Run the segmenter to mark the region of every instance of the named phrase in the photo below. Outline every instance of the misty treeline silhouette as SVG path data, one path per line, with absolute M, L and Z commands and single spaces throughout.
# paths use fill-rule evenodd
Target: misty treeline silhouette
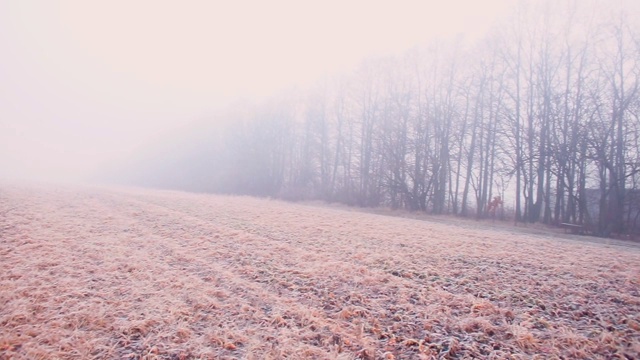
M 403 56 L 369 59 L 350 75 L 326 81 L 305 92 L 289 92 L 259 103 L 237 105 L 219 117 L 203 148 L 169 172 L 186 180 L 172 184 L 190 189 L 275 197 L 292 200 L 319 199 L 366 207 L 384 206 L 483 218 L 488 215 L 489 200 L 500 195 L 516 221 L 584 224 L 600 235 L 639 231 L 640 203 L 640 95 L 640 33 L 637 20 L 622 10 L 594 9 L 577 2 L 552 2 L 541 5 L 521 4 L 511 18 L 475 44 L 463 45 L 462 41 L 437 42 L 408 51 Z

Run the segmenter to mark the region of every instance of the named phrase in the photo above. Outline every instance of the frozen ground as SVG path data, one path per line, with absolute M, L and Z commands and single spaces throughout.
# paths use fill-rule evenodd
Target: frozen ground
M 640 358 L 640 252 L 637 248 L 570 241 L 500 229 L 461 227 L 449 224 L 244 197 L 232 197 L 147 190 L 17 186 L 0 186 L 0 359 L 280 359 L 343 359 L 572 358 Z

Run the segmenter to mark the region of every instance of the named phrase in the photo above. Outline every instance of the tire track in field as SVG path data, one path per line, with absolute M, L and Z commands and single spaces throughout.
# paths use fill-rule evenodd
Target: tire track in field
M 637 253 L 592 246 L 579 247 L 538 237 L 515 236 L 493 231 L 463 229 L 427 222 L 308 207 L 256 199 L 139 190 L 51 189 L 9 190 L 0 207 L 19 202 L 23 207 L 11 212 L 11 221 L 0 220 L 5 231 L 0 246 L 0 266 L 12 268 L 0 273 L 1 300 L 8 305 L 0 310 L 0 357 L 18 354 L 15 358 L 120 358 L 132 355 L 141 358 L 335 358 L 339 356 L 381 358 L 390 354 L 403 358 L 450 356 L 453 348 L 459 356 L 499 358 L 513 353 L 529 358 L 542 352 L 550 357 L 574 357 L 589 352 L 607 357 L 620 356 L 639 340 L 633 309 L 639 309 Z
M 302 264 L 293 263 L 285 264 L 293 259 L 309 255 L 309 253 L 297 247 L 287 248 L 287 252 L 278 251 L 278 245 L 272 245 L 269 239 L 259 236 L 250 241 L 241 241 L 251 252 L 261 247 L 271 251 L 266 253 L 260 253 L 258 257 L 267 261 L 260 263 L 251 263 L 233 273 L 241 273 L 246 280 L 270 284 L 266 291 L 291 294 L 298 301 L 324 314 L 324 318 L 333 319 L 340 322 L 342 327 L 354 332 L 358 332 L 355 328 L 360 327 L 378 340 L 380 336 L 386 336 L 393 331 L 400 333 L 397 327 L 399 317 L 404 319 L 404 332 L 411 332 L 411 337 L 419 337 L 424 335 L 424 330 L 418 323 L 425 313 L 421 309 L 427 310 L 428 302 L 424 301 L 420 304 L 413 302 L 410 308 L 405 304 L 397 305 L 388 299 L 400 298 L 404 301 L 415 285 L 403 278 L 396 278 L 382 271 L 372 274 L 366 269 L 360 273 L 342 272 L 335 268 L 319 268 L 312 264 L 310 273 L 297 270 Z M 245 263 L 244 255 L 239 258 L 235 258 L 232 264 Z M 379 296 L 362 295 L 373 289 Z M 264 264 L 283 264 L 275 268 L 270 268 Z M 275 283 L 271 281 L 274 277 L 283 278 Z M 234 253 L 247 254 L 235 248 Z M 206 223 L 211 223 L 196 216 L 195 218 Z M 360 278 L 356 281 L 349 278 L 353 276 Z M 229 258 L 228 253 L 219 259 Z M 169 207 L 170 212 L 177 212 Z M 312 287 L 304 285 L 311 283 Z M 178 210 L 182 217 L 182 212 Z
M 423 293 L 419 294 L 418 298 L 435 300 L 450 299 L 442 305 L 458 310 L 453 311 L 456 316 L 469 314 L 469 310 L 478 303 L 482 304 L 489 301 L 499 308 L 510 308 L 518 310 L 524 320 L 534 318 L 546 319 L 553 322 L 560 315 L 564 317 L 574 317 L 574 321 L 582 318 L 589 324 L 586 328 L 594 326 L 589 316 L 604 320 L 602 328 L 607 327 L 606 323 L 617 322 L 611 316 L 615 311 L 615 305 L 608 302 L 610 293 L 595 290 L 609 288 L 609 283 L 618 283 L 617 288 L 625 287 L 618 277 L 605 276 L 595 283 L 591 280 L 583 281 L 582 277 L 576 277 L 573 270 L 577 265 L 562 263 L 566 253 L 578 251 L 586 255 L 584 259 L 592 265 L 599 262 L 586 259 L 607 258 L 594 252 L 595 249 L 605 252 L 618 253 L 617 249 L 607 250 L 598 246 L 587 246 L 578 249 L 573 245 L 543 238 L 538 247 L 531 248 L 530 257 L 524 258 L 520 257 L 519 236 L 514 239 L 510 239 L 498 257 L 485 251 L 481 252 L 487 259 L 469 257 L 469 247 L 476 248 L 487 245 L 496 249 L 495 245 L 485 241 L 471 242 L 463 251 L 465 257 L 450 255 L 456 252 L 439 251 L 440 255 L 449 255 L 441 262 L 448 265 L 457 264 L 458 269 L 450 273 L 449 278 L 444 281 L 438 280 L 437 285 L 442 287 L 443 292 L 438 289 L 435 298 Z M 244 230 L 267 234 L 268 238 L 281 240 L 296 234 L 297 224 L 288 224 L 282 225 L 274 221 L 274 217 L 269 218 L 270 227 L 261 227 L 254 207 L 244 207 L 251 212 L 238 217 L 236 209 L 230 209 L 231 215 L 221 215 L 217 211 L 215 216 L 226 217 L 234 220 L 236 226 Z M 348 253 L 339 250 L 354 247 L 366 240 L 366 237 L 352 238 L 343 244 L 332 243 L 330 237 L 308 234 L 307 242 L 296 242 L 296 248 L 309 248 L 309 243 L 319 242 L 338 253 Z M 395 295 L 406 296 L 412 287 L 431 287 L 432 283 L 424 280 L 420 273 L 395 271 L 395 275 L 403 278 L 391 282 L 405 291 L 395 291 Z M 597 304 L 589 305 L 581 309 L 574 304 L 579 299 L 574 296 L 565 296 L 555 297 L 553 289 L 571 287 L 579 286 L 591 293 L 590 298 L 598 299 Z M 497 290 L 492 280 L 497 276 L 505 276 L 494 272 L 494 275 L 458 278 L 460 273 L 473 273 L 473 268 L 498 269 L 509 272 L 515 281 L 505 284 Z M 364 265 L 370 273 L 381 269 L 388 273 L 388 262 L 377 263 L 356 258 L 342 259 L 351 264 Z M 390 264 L 400 266 L 414 265 L 414 270 L 419 270 L 415 265 L 426 262 L 405 254 L 393 253 L 398 249 L 390 249 L 392 254 L 411 261 Z M 533 291 L 547 297 L 542 303 L 534 297 L 530 296 L 532 274 L 538 279 L 535 286 L 540 289 Z M 412 310 L 419 310 L 401 318 L 420 318 L 421 311 L 430 309 L 421 307 L 419 303 L 410 300 Z M 486 234 L 495 234 L 495 231 L 482 231 L 470 232 L 465 232 L 476 240 Z M 187 213 L 193 216 L 193 212 L 182 209 L 176 209 L 176 205 L 169 206 L 162 204 L 176 211 Z M 386 251 L 374 246 L 366 254 L 376 255 L 376 251 Z M 319 215 L 315 217 L 314 221 L 321 223 L 327 219 Z M 381 311 L 370 311 L 373 316 L 385 314 Z M 295 225 L 288 228 L 289 232 L 281 230 L 285 225 Z M 292 213 L 283 214 L 280 218 L 293 217 Z M 380 308 L 396 310 L 396 308 L 382 305 Z M 557 262 L 550 265 L 549 260 L 557 257 Z M 370 302 L 363 307 L 368 310 L 375 307 L 368 306 Z M 469 285 L 473 285 L 473 291 L 469 292 Z M 561 325 L 567 332 L 572 330 Z M 633 287 L 626 287 L 633 293 Z M 408 296 L 415 297 L 415 291 Z M 334 216 L 331 220 L 339 222 Z M 422 331 L 414 335 L 423 335 Z M 443 237 L 442 233 L 435 235 Z M 389 294 L 384 294 L 387 300 Z M 437 262 L 436 269 L 441 263 Z M 500 256 L 504 257 L 499 261 Z
M 208 246 L 196 245 L 183 239 L 176 241 L 184 233 L 175 230 L 156 235 L 159 230 L 147 231 L 147 220 L 153 225 L 159 218 L 157 213 L 149 213 L 149 219 L 136 219 L 121 213 L 123 205 L 92 197 L 84 198 L 75 196 L 75 202 L 85 202 L 85 205 L 72 212 L 65 210 L 64 204 L 55 204 L 57 209 L 56 216 L 66 218 L 80 218 L 84 224 L 89 224 L 89 229 L 50 226 L 50 231 L 68 234 L 86 230 L 95 235 L 95 239 L 85 239 L 80 243 L 71 238 L 55 238 L 67 249 L 60 257 L 75 257 L 69 253 L 84 257 L 89 253 L 94 253 L 91 263 L 109 263 L 106 276 L 97 275 L 102 285 L 109 284 L 109 292 L 117 294 L 127 292 L 140 303 L 126 313 L 111 304 L 104 304 L 114 315 L 107 318 L 107 322 L 116 322 L 115 327 L 121 329 L 121 339 L 113 339 L 104 346 L 115 346 L 120 355 L 147 350 L 142 343 L 142 337 L 157 334 L 162 342 L 168 335 L 159 336 L 163 331 L 162 313 L 135 313 L 156 306 L 152 303 L 158 292 L 168 292 L 171 298 L 179 298 L 170 304 L 174 312 L 181 312 L 187 317 L 202 315 L 204 319 L 212 320 L 206 313 L 216 309 L 230 312 L 238 319 L 247 316 L 249 330 L 253 327 L 253 339 L 249 339 L 235 329 L 233 324 L 219 324 L 223 331 L 228 330 L 235 333 L 225 339 L 224 334 L 216 335 L 219 340 L 213 340 L 213 345 L 223 346 L 230 341 L 240 341 L 236 347 L 240 347 L 243 341 L 248 344 L 259 343 L 253 351 L 280 354 L 278 348 L 269 349 L 274 340 L 285 339 L 289 334 L 274 335 L 288 328 L 285 332 L 297 332 L 295 321 L 309 322 L 305 326 L 317 323 L 328 326 L 308 314 L 312 312 L 296 303 L 271 292 L 265 292 L 261 285 L 240 279 L 236 273 L 224 268 L 214 261 L 208 262 L 204 259 L 193 258 L 192 253 L 206 253 Z M 277 321 L 257 314 L 247 315 L 242 313 L 258 312 L 255 307 L 264 303 L 278 311 L 287 311 L 291 319 L 284 319 L 279 315 Z M 208 300 L 198 296 L 190 297 L 174 290 L 180 288 L 212 294 Z M 70 269 L 61 264 L 55 264 L 58 268 L 56 275 L 64 277 L 71 275 Z M 48 223 L 46 215 L 28 224 L 33 227 Z M 74 265 L 90 272 L 96 271 L 83 262 L 75 261 Z M 103 293 L 88 292 L 87 296 L 93 299 L 102 297 Z M 55 303 L 61 303 L 56 298 L 68 295 L 59 292 L 53 295 Z M 69 322 L 73 320 L 63 312 L 61 320 Z M 53 332 L 59 331 L 58 324 L 49 324 Z M 191 332 L 202 330 L 194 328 L 205 325 L 196 322 Z M 74 288 L 86 288 L 85 284 L 73 283 Z M 315 353 L 327 355 L 325 350 L 313 349 Z M 72 313 L 75 309 L 69 304 L 64 304 L 70 309 L 65 313 Z M 221 246 L 215 245 L 214 254 L 218 254 Z M 35 213 L 46 213 L 45 209 L 36 209 Z M 126 233 L 124 238 L 117 237 L 118 233 Z M 38 239 L 40 234 L 34 232 L 33 237 Z M 89 213 L 103 216 L 85 216 Z M 130 275 L 119 276 L 120 271 Z M 136 206 L 126 205 L 136 211 Z M 96 225 L 106 221 L 107 225 Z M 262 339 L 260 334 L 265 334 L 266 338 Z M 229 318 L 228 313 L 221 318 Z M 177 225 L 183 221 L 174 221 Z M 258 349 L 261 345 L 267 349 Z
M 170 241 L 165 241 L 162 252 L 172 267 L 178 267 L 202 277 L 202 273 L 213 272 L 219 279 L 218 283 L 224 282 L 225 288 L 234 293 L 225 297 L 237 299 L 241 297 L 254 309 L 261 308 L 264 312 L 260 322 L 262 325 L 273 311 L 285 311 L 284 315 L 278 314 L 271 316 L 270 325 L 297 327 L 301 330 L 308 328 L 312 330 L 331 326 L 334 330 L 328 331 L 325 338 L 313 334 L 315 345 L 324 345 L 334 337 L 350 339 L 348 323 L 336 327 L 334 321 L 323 316 L 319 310 L 304 304 L 303 298 L 295 297 L 290 286 L 284 281 L 272 281 L 277 278 L 291 279 L 291 275 L 304 275 L 298 271 L 296 263 L 274 266 L 285 262 L 283 257 L 278 257 L 282 252 L 272 245 L 264 241 L 268 239 L 250 234 L 241 241 L 225 240 L 229 234 L 236 238 L 243 235 L 237 231 L 215 224 L 169 209 L 159 207 L 162 211 L 155 209 L 147 214 L 138 216 L 137 220 L 141 222 L 144 228 L 149 228 L 158 222 L 165 225 L 173 222 L 174 229 L 161 231 L 161 237 Z M 191 233 L 210 235 L 215 236 L 215 242 L 184 240 L 185 228 Z M 132 206 L 132 211 L 143 210 L 147 212 L 152 205 L 141 201 L 140 207 Z M 251 253 L 257 249 L 272 251 L 260 255 L 257 262 Z M 151 259 L 161 257 L 150 255 Z M 289 324 L 292 320 L 296 324 Z
M 348 285 L 342 293 L 347 295 L 338 300 L 343 303 L 354 305 L 350 307 L 333 309 L 333 313 L 327 316 L 336 318 L 335 311 L 340 311 L 337 315 L 348 318 L 354 317 L 351 313 L 356 313 L 357 317 L 377 319 L 369 323 L 359 322 L 371 335 L 378 338 L 391 336 L 395 337 L 394 333 L 412 338 L 419 338 L 425 335 L 425 329 L 420 325 L 420 321 L 425 320 L 425 314 L 433 313 L 433 303 L 440 307 L 455 305 L 455 307 L 470 308 L 472 304 L 466 306 L 460 303 L 470 302 L 468 294 L 461 296 L 456 296 L 440 289 L 433 293 L 421 291 L 419 295 L 412 289 L 416 287 L 415 280 L 402 277 L 389 276 L 386 271 L 375 271 L 383 275 L 382 279 L 378 278 L 368 283 L 364 280 L 359 284 L 363 293 L 373 290 L 375 296 L 376 288 L 380 289 L 379 297 L 364 296 L 356 294 L 358 290 Z M 344 274 L 327 271 L 323 272 L 315 270 L 311 273 L 320 275 L 319 282 L 327 278 L 341 278 Z M 289 250 L 288 256 L 298 253 L 304 254 L 307 252 L 297 249 L 305 247 L 305 243 Z M 341 287 L 333 283 L 328 285 L 328 288 L 338 292 Z M 181 210 L 176 210 L 172 207 L 160 205 L 173 211 L 185 213 Z M 436 321 L 435 326 L 445 328 L 445 324 Z M 401 332 L 397 327 L 400 320 L 404 327 Z M 446 304 L 441 302 L 443 296 L 450 299 Z M 389 302 L 389 299 L 398 299 L 401 304 L 396 305 L 394 301 Z M 276 263 L 286 262 L 284 258 L 276 259 Z M 277 257 L 270 253 L 267 258 L 273 260 Z M 327 244 L 330 248 L 335 251 L 335 244 Z M 337 283 L 344 284 L 350 282 L 345 279 Z M 253 243 L 250 247 L 255 248 L 260 243 Z M 209 223 L 211 219 L 203 220 L 198 216 L 195 217 Z M 267 243 L 266 248 L 273 248 L 271 244 Z M 255 264 L 249 268 L 257 268 Z M 315 239 L 306 239 L 310 242 Z M 353 244 L 344 244 L 348 247 Z M 369 290 L 362 289 L 367 286 Z M 229 223 L 225 218 L 224 223 Z M 376 248 L 371 248 L 374 253 Z M 370 273 L 366 269 L 365 274 Z M 264 237 L 262 241 L 264 246 Z

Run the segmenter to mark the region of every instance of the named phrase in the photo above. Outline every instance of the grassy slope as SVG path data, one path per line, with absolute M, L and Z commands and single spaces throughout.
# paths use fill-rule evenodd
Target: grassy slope
M 2 186 L 0 190 L 0 358 L 50 359 L 125 358 L 245 358 L 250 359 L 287 358 L 502 358 L 516 353 L 522 358 L 609 358 L 620 356 L 640 357 L 640 250 L 633 248 L 563 241 L 543 236 L 417 220 L 256 199 L 141 190 Z

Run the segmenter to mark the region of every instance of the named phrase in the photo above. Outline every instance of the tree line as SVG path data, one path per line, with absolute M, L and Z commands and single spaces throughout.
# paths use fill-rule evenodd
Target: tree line
M 321 81 L 310 90 L 285 92 L 266 101 L 238 104 L 222 114 L 207 154 L 210 158 L 208 180 L 215 191 L 277 197 L 292 200 L 317 199 L 365 207 L 387 206 L 431 213 L 483 218 L 490 215 L 489 202 L 500 195 L 515 222 L 580 223 L 602 236 L 640 231 L 640 32 L 636 18 L 622 8 L 587 6 L 583 1 L 521 3 L 510 17 L 483 38 L 470 43 L 461 38 L 436 41 L 410 50 L 400 56 L 367 59 L 353 73 Z

